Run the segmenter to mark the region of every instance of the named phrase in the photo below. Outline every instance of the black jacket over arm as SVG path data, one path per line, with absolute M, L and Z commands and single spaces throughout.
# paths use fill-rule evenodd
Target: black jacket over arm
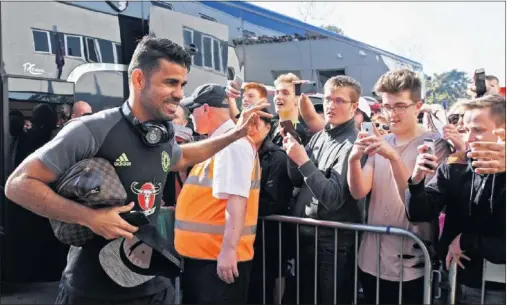
M 438 168 L 437 173 L 425 188 L 424 181 L 416 185 L 409 182 L 409 187 L 406 193 L 406 211 L 409 220 L 415 222 L 427 221 L 436 217 L 445 209 L 446 216 L 443 230 L 438 249 L 440 259 L 445 260 L 450 243 L 461 233 L 460 248 L 471 258 L 470 262 L 464 260 L 465 269 L 458 269 L 458 281 L 466 286 L 481 288 L 483 258 L 495 264 L 505 264 L 506 233 L 505 235 L 506 217 L 505 203 L 506 199 L 505 184 L 505 173 L 493 175 L 480 175 L 474 173 L 469 161 L 462 158 L 462 160 L 446 161 Z

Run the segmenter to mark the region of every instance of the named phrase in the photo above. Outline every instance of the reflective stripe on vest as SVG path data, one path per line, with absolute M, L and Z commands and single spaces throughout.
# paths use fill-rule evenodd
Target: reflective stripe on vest
M 189 174 L 181 191 L 176 205 L 175 236 L 175 249 L 184 257 L 207 260 L 216 260 L 221 250 L 225 228 L 227 200 L 213 197 L 212 192 L 214 165 L 214 156 L 208 160 L 196 165 Z M 253 256 L 253 245 L 255 238 L 258 213 L 258 204 L 260 192 L 260 182 L 261 178 L 260 163 L 257 153 L 256 155 L 250 179 L 251 183 L 247 205 L 244 225 L 237 248 L 237 258 L 238 262 L 251 260 Z
M 225 225 L 219 225 L 205 224 L 187 221 L 176 220 L 174 225 L 175 229 L 178 229 L 191 232 L 205 233 L 210 234 L 223 235 L 225 230 Z M 251 226 L 244 226 L 241 236 L 256 234 L 256 225 Z

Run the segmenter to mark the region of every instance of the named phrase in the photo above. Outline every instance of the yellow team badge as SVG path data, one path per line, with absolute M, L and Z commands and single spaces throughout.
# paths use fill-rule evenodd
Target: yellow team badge
M 171 162 L 170 163 L 170 158 L 169 154 L 165 151 L 163 151 L 161 156 L 161 160 L 162 168 L 164 171 L 164 172 L 168 172 L 170 168 Z

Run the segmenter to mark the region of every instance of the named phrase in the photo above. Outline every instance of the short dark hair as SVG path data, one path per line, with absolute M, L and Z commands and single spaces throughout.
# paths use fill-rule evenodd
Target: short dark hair
M 267 124 L 271 126 L 272 124 L 272 120 L 270 118 L 259 116 L 259 118 Z M 267 108 L 262 108 L 264 109 L 260 109 L 260 111 L 265 113 L 270 114 L 269 109 Z
M 353 89 L 356 94 L 355 98 L 356 99 L 351 102 L 358 103 L 361 95 L 361 91 L 362 91 L 360 83 L 358 81 L 351 77 L 343 75 L 337 75 L 339 76 L 334 76 L 328 79 L 324 85 L 324 87 L 329 87 L 333 88 L 340 87 L 348 87 L 352 89 Z
M 159 67 L 159 60 L 164 59 L 170 62 L 178 64 L 190 71 L 191 63 L 191 56 L 187 51 L 177 44 L 168 39 L 155 37 L 152 35 L 145 35 L 139 42 L 133 54 L 128 70 L 128 76 L 130 81 L 133 70 L 140 69 L 146 74 L 150 74 L 151 72 Z
M 484 78 L 489 81 L 494 80 L 498 83 L 496 84 L 499 84 L 499 80 L 496 76 L 492 75 L 488 75 Z
M 407 69 L 400 69 L 387 72 L 381 76 L 375 85 L 375 89 L 376 93 L 380 95 L 382 93 L 396 94 L 405 91 L 409 91 L 411 94 L 411 99 L 416 102 L 421 100 L 421 91 L 422 86 L 420 78 L 418 77 L 416 73 Z

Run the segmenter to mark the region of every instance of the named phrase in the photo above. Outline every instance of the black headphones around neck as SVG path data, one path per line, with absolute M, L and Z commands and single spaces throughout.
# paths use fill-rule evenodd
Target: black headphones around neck
M 169 121 L 148 121 L 141 123 L 133 114 L 128 101 L 126 101 L 120 109 L 123 116 L 140 134 L 143 141 L 146 145 L 153 147 L 171 141 L 174 137 L 174 129 L 172 123 Z

